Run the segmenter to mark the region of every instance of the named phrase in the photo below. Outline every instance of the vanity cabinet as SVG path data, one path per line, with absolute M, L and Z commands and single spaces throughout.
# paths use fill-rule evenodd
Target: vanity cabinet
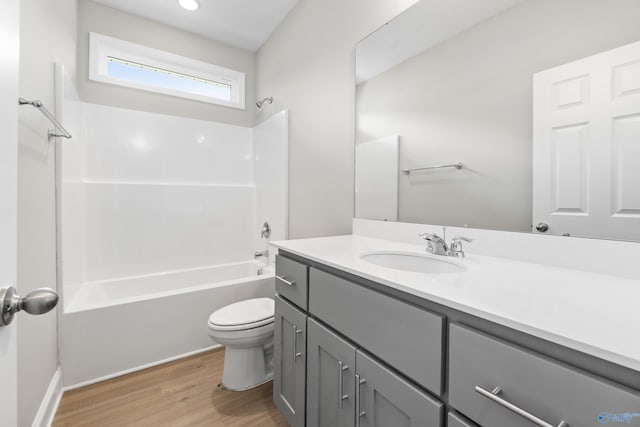
M 348 341 L 313 319 L 308 320 L 307 410 L 307 427 L 352 427 L 357 425 L 363 427 L 440 427 L 442 414 L 444 405 L 421 390 Z
M 275 300 L 274 333 L 274 383 L 273 400 L 286 419 L 291 427 L 303 427 L 305 423 L 306 346 L 307 328 L 307 315 L 296 307 L 276 295 Z
M 604 424 L 635 414 L 640 406 L 639 373 L 528 335 L 448 307 L 300 257 L 279 255 L 277 272 L 303 285 L 305 289 L 294 289 L 283 281 L 276 297 L 276 333 L 274 399 L 292 427 L 418 427 L 529 427 L 536 426 L 583 427 Z M 298 303 L 288 300 L 287 295 L 297 299 Z

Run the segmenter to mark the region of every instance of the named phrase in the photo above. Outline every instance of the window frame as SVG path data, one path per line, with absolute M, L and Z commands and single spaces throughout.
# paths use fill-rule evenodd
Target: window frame
M 245 73 L 152 48 L 96 33 L 90 32 L 89 80 L 178 97 L 200 101 L 245 110 Z M 108 74 L 109 57 L 117 58 L 175 72 L 225 84 L 231 85 L 231 101 L 193 93 L 170 89 L 114 77 Z

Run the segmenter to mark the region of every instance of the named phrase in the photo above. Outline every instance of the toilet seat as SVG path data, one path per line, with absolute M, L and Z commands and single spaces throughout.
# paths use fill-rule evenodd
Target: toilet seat
M 254 329 L 274 322 L 274 300 L 270 298 L 257 298 L 238 302 L 224 307 L 211 314 L 208 321 L 208 325 L 211 330 L 220 331 L 233 331 Z

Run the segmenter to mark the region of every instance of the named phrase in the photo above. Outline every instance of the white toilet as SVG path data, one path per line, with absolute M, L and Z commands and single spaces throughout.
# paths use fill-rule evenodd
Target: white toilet
M 228 305 L 216 311 L 209 317 L 208 324 L 209 334 L 214 341 L 225 346 L 225 354 L 222 384 L 227 389 L 237 391 L 247 390 L 271 380 L 273 375 L 274 300 L 270 298 L 251 299 Z

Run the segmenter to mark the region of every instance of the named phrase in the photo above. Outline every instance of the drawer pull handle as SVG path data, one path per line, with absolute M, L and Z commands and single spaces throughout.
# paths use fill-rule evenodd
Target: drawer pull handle
M 504 399 L 499 395 L 503 392 L 500 387 L 496 387 L 493 391 L 489 391 L 479 386 L 475 386 L 475 391 L 483 396 L 505 408 L 519 415 L 540 427 L 570 427 L 567 421 L 563 420 L 556 426 L 545 421 L 539 418 L 523 409 Z
M 293 356 L 292 360 L 294 365 L 296 364 L 297 358 L 302 356 L 302 352 L 297 352 L 297 336 L 303 332 L 297 328 L 296 325 L 293 325 Z
M 361 423 L 360 418 L 367 414 L 366 412 L 361 410 L 361 385 L 367 381 L 363 378 L 361 379 L 360 375 L 356 373 L 355 377 L 356 385 L 356 394 L 355 398 L 356 402 L 356 427 L 360 427 Z
M 286 278 L 282 276 L 277 275 L 274 277 L 279 280 L 285 284 L 289 286 L 294 286 L 296 282 L 294 281 L 290 281 L 286 279 Z
M 348 365 L 345 365 L 342 361 L 338 361 L 339 373 L 339 409 L 342 410 L 343 408 L 343 404 L 344 400 L 348 399 L 348 395 L 344 393 L 343 375 L 344 371 L 348 369 Z

